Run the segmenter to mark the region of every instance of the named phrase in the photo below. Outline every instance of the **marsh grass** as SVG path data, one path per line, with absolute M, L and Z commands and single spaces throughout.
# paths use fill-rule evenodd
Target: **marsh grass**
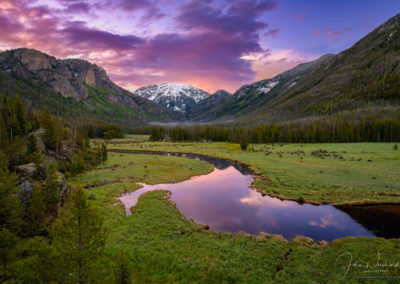
M 221 143 L 180 143 L 158 142 L 144 142 L 140 143 L 125 143 L 109 145 L 111 149 L 163 151 L 196 153 L 237 160 L 250 165 L 260 176 L 253 184 L 260 192 L 283 198 L 295 200 L 301 197 L 307 202 L 318 203 L 331 203 L 335 204 L 348 203 L 400 202 L 400 152 L 393 150 L 393 143 L 350 143 L 316 144 L 251 144 L 252 151 L 241 151 L 239 144 Z
M 150 183 L 172 182 L 210 171 L 209 165 L 203 162 L 183 158 L 110 153 L 110 158 L 106 166 L 120 165 L 113 170 L 109 169 L 95 170 L 74 178 L 72 183 L 86 185 L 95 181 L 100 183 L 107 179 L 120 179 L 120 181 L 105 185 L 88 189 L 89 193 L 94 196 L 91 201 L 99 207 L 106 221 L 105 223 L 110 232 L 106 247 L 107 253 L 112 257 L 122 251 L 128 256 L 135 283 L 262 283 L 281 282 L 286 283 L 339 282 L 339 277 L 346 267 L 348 259 L 342 258 L 335 264 L 336 259 L 344 253 L 351 253 L 355 262 L 376 264 L 379 250 L 382 264 L 386 261 L 393 263 L 400 260 L 400 239 L 387 240 L 379 238 L 349 238 L 337 240 L 328 244 L 318 245 L 305 238 L 297 238 L 296 241 L 288 242 L 280 236 L 265 234 L 254 236 L 241 233 L 234 234 L 203 230 L 196 224 L 185 218 L 168 199 L 169 194 L 165 191 L 153 191 L 140 196 L 138 203 L 133 209 L 131 216 L 126 216 L 122 204 L 118 203 L 116 198 L 124 192 L 136 190 L 140 187 L 134 181 Z M 357 268 L 351 268 L 344 282 L 357 282 L 363 274 Z M 399 276 L 399 268 L 390 268 L 382 276 L 390 277 Z M 124 178 L 127 173 L 134 175 L 135 179 Z M 142 165 L 148 165 L 147 170 Z M 189 172 L 188 167 L 194 169 Z

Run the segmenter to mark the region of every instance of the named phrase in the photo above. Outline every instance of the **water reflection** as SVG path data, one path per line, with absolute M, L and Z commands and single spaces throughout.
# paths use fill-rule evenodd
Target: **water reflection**
M 377 236 L 381 237 L 390 238 L 396 238 L 400 237 L 400 205 L 389 205 L 379 205 L 357 206 L 336 206 L 336 207 L 350 216 L 355 220 Z
M 362 215 L 358 214 L 359 218 L 353 217 L 355 211 L 340 208 L 340 210 L 330 205 L 317 206 L 309 204 L 299 204 L 293 201 L 284 201 L 267 196 L 263 196 L 249 187 L 253 179 L 248 168 L 237 163 L 196 155 L 185 155 L 188 157 L 206 160 L 215 166 L 214 171 L 206 175 L 198 176 L 185 181 L 174 184 L 165 184 L 151 185 L 141 184 L 143 188 L 120 197 L 129 215 L 130 208 L 136 204 L 139 196 L 146 192 L 158 189 L 172 191 L 171 199 L 176 202 L 177 207 L 188 218 L 192 218 L 197 223 L 210 225 L 210 229 L 219 231 L 230 232 L 244 231 L 251 234 L 257 234 L 261 231 L 276 234 L 282 234 L 286 239 L 291 239 L 298 235 L 308 236 L 316 240 L 331 240 L 348 236 L 387 236 L 386 232 L 366 225 L 369 214 Z M 400 219 L 398 215 L 393 221 L 398 223 Z M 400 236 L 398 231 L 395 236 Z

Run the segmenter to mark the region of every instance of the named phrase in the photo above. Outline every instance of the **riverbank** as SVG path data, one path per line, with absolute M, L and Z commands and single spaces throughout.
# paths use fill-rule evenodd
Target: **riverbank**
M 241 151 L 238 144 L 222 143 L 180 143 L 158 142 L 136 142 L 132 139 L 114 141 L 109 149 L 126 150 L 162 151 L 200 154 L 234 160 L 250 166 L 256 174 L 256 179 L 252 186 L 259 192 L 283 199 L 318 204 L 327 204 L 342 205 L 349 204 L 400 203 L 400 152 L 393 150 L 393 145 L 389 143 L 307 144 L 299 144 L 251 145 L 249 151 Z
M 290 242 L 278 237 L 264 234 L 253 236 L 240 233 L 236 234 L 222 233 L 204 230 L 183 216 L 168 199 L 168 194 L 164 191 L 155 191 L 142 195 L 132 212 L 132 216 L 126 216 L 123 207 L 118 205 L 116 197 L 127 191 L 136 190 L 139 186 L 130 179 L 123 179 L 127 174 L 135 176 L 135 181 L 159 183 L 177 181 L 185 175 L 189 176 L 203 174 L 208 171 L 208 164 L 200 161 L 181 158 L 156 156 L 109 153 L 109 160 L 102 168 L 74 178 L 71 183 L 85 185 L 112 179 L 121 179 L 121 181 L 88 189 L 90 199 L 100 208 L 110 234 L 106 248 L 108 254 L 115 255 L 121 248 L 128 254 L 132 271 L 137 282 L 179 282 L 184 283 L 237 282 L 260 283 L 276 281 L 297 282 L 314 282 L 338 281 L 339 277 L 343 276 L 349 260 L 348 253 L 359 263 L 376 263 L 379 251 L 382 263 L 400 261 L 400 239 L 387 240 L 380 238 L 347 238 L 334 241 L 328 244 L 316 245 L 306 238 L 298 238 Z M 359 277 L 372 275 L 352 266 L 345 278 L 348 281 L 359 281 Z M 399 268 L 392 267 L 378 275 L 386 277 L 400 276 Z M 157 168 L 158 173 L 151 173 Z

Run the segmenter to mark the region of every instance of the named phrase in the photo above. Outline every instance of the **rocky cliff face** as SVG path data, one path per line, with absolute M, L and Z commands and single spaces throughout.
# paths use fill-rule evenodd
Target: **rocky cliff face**
M 80 100 L 88 97 L 88 89 L 85 84 L 91 87 L 101 87 L 106 89 L 113 93 L 129 93 L 111 82 L 104 69 L 96 65 L 80 59 L 72 59 L 60 60 L 35 50 L 25 48 L 8 51 L 0 54 L 0 69 L 12 72 L 18 76 L 29 77 L 33 75 L 39 79 L 44 83 L 48 84 L 53 90 L 65 97 L 72 98 L 76 100 Z
M 19 88 L 17 82 L 23 81 L 28 87 L 33 88 L 37 91 L 39 86 L 41 89 L 39 92 L 41 96 L 51 96 L 51 92 L 47 92 L 48 89 L 60 94 L 65 98 L 71 98 L 78 103 L 77 108 L 83 105 L 87 112 L 95 112 L 95 116 L 102 116 L 107 120 L 115 120 L 114 116 L 118 111 L 118 119 L 122 119 L 126 121 L 136 120 L 143 121 L 180 119 L 182 115 L 174 113 L 174 111 L 163 107 L 146 99 L 136 95 L 118 86 L 112 82 L 103 68 L 84 60 L 78 59 L 70 59 L 60 60 L 36 50 L 31 49 L 21 48 L 0 53 L 0 88 L 12 95 L 17 92 L 22 93 L 31 93 L 26 86 Z M 57 107 L 63 107 L 60 103 Z M 43 105 L 45 107 L 55 107 Z
M 18 49 L 5 52 L 0 55 L 0 69 L 10 71 L 16 76 L 28 79 L 33 75 L 43 82 L 47 84 L 55 91 L 66 97 L 70 97 L 76 100 L 87 97 L 88 93 L 87 89 L 80 85 L 83 83 L 78 81 L 78 80 L 69 69 L 62 61 L 35 50 L 27 49 Z

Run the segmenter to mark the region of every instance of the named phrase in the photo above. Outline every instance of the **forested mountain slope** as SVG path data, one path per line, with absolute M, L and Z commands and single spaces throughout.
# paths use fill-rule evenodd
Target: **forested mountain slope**
M 30 102 L 34 108 L 47 108 L 56 115 L 82 120 L 96 120 L 114 122 L 130 126 L 136 125 L 151 121 L 168 121 L 180 119 L 181 115 L 132 93 L 118 86 L 111 81 L 103 68 L 80 59 L 72 59 L 60 60 L 35 50 L 23 48 L 0 53 L 0 93 L 14 96 L 17 92 L 26 100 Z
M 266 122 L 280 122 L 312 116 L 328 115 L 344 111 L 353 111 L 357 109 L 380 109 L 388 106 L 397 107 L 400 101 L 400 15 L 397 15 L 370 33 L 350 48 L 336 55 L 326 55 L 315 61 L 302 64 L 271 79 L 264 80 L 242 87 L 227 101 L 214 107 L 210 112 L 216 114 L 212 117 L 205 117 L 200 114 L 191 118 L 195 120 L 217 120 L 221 121 L 239 118 L 239 121 Z

